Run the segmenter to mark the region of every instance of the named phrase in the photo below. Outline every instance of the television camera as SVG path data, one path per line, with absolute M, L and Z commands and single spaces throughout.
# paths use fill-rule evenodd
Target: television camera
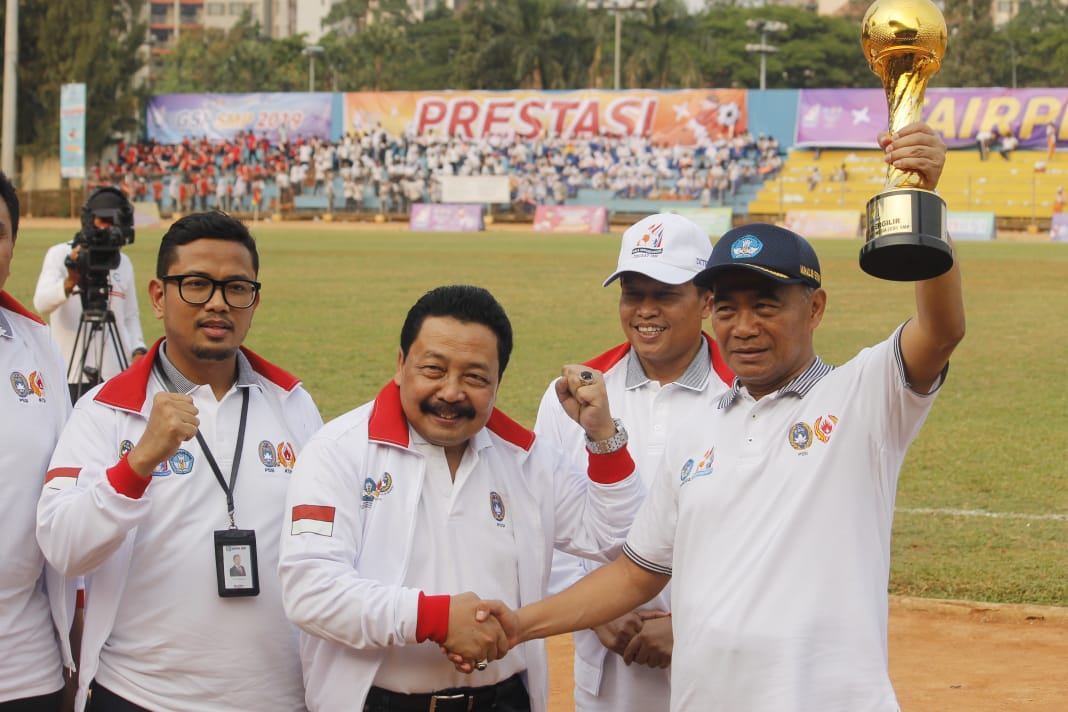
M 119 189 L 108 186 L 93 191 L 82 208 L 81 219 L 82 229 L 73 237 L 71 255 L 64 261 L 67 268 L 79 272 L 78 287 L 82 305 L 82 311 L 68 369 L 72 401 L 76 401 L 88 388 L 100 382 L 105 349 L 110 345 L 122 370 L 130 364 L 109 303 L 111 290 L 110 271 L 119 267 L 122 247 L 134 241 L 134 218 L 132 205 Z
M 102 187 L 91 194 L 82 210 L 81 218 L 82 228 L 72 239 L 72 248 L 78 248 L 76 258 L 68 257 L 65 263 L 68 269 L 76 269 L 80 274 L 79 289 L 84 312 L 107 312 L 110 289 L 110 271 L 118 267 L 121 259 L 120 250 L 123 246 L 134 242 L 133 208 L 123 193 L 114 187 Z

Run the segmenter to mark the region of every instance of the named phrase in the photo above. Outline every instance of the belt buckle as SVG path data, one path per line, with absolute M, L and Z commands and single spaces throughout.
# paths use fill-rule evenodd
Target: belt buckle
M 432 694 L 428 712 L 437 712 L 437 707 L 439 702 L 451 702 L 459 700 L 467 699 L 467 703 L 466 708 L 469 712 L 473 709 L 474 697 L 463 693 L 455 693 L 457 694 L 444 695 Z

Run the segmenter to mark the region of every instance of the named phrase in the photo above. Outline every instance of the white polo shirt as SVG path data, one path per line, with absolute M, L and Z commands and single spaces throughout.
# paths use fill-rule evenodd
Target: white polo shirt
M 900 353 L 900 331 L 834 370 L 818 360 L 792 383 L 756 402 L 736 383 L 703 423 L 706 435 L 673 441 L 668 454 L 669 465 L 656 480 L 628 537 L 625 554 L 651 571 L 673 574 L 672 605 L 675 638 L 671 709 L 717 712 L 895 712 L 899 710 L 887 671 L 887 593 L 894 500 L 900 465 L 934 402 L 934 394 L 917 394 L 906 385 Z
M 426 471 L 414 524 L 414 540 L 423 543 L 413 548 L 404 583 L 431 596 L 471 590 L 483 598 L 502 600 L 511 608 L 517 607 L 520 599 L 518 568 L 520 564 L 514 528 L 487 515 L 492 504 L 486 492 L 502 491 L 501 474 L 490 469 L 479 455 L 481 449 L 492 445 L 487 432 L 476 433 L 464 454 L 453 482 L 443 448 L 430 444 L 409 425 L 412 448 L 425 457 Z M 375 678 L 375 685 L 396 692 L 415 693 L 452 688 L 496 684 L 527 668 L 525 650 L 522 645 L 483 671 L 460 674 L 435 645 L 389 647 Z
M 0 541 L 0 641 L 0 702 L 54 693 L 63 686 L 61 657 L 44 582 L 45 561 L 34 535 L 36 505 L 51 454 L 70 409 L 63 361 L 43 322 L 23 308 L 5 292 L 0 292 L 0 369 L 5 383 L 0 387 L 0 442 L 0 521 L 3 525 Z
M 628 448 L 646 485 L 650 485 L 662 463 L 669 439 L 686 438 L 695 428 L 704 431 L 706 414 L 715 407 L 733 377 L 710 337 L 703 334 L 701 347 L 683 374 L 674 382 L 662 385 L 645 374 L 640 361 L 628 343 L 622 344 L 585 363 L 603 372 L 612 413 L 623 421 L 629 436 Z M 580 710 L 644 711 L 665 705 L 670 693 L 669 671 L 638 665 L 625 665 L 621 657 L 607 650 L 592 630 L 574 633 L 576 701 Z M 535 427 L 538 437 L 569 454 L 577 466 L 587 459 L 583 429 L 562 410 L 553 381 L 543 395 Z M 600 565 L 595 562 L 558 552 L 554 554 L 551 586 L 553 592 L 563 590 Z M 642 608 L 670 611 L 670 585 Z

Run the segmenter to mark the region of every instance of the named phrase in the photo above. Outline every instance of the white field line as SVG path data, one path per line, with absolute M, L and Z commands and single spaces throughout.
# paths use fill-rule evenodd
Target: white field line
M 897 512 L 907 514 L 923 514 L 968 517 L 978 517 L 1000 519 L 1055 521 L 1068 521 L 1068 514 L 1060 513 L 1034 514 L 1003 512 L 992 512 L 980 510 L 970 510 L 947 508 L 896 508 Z

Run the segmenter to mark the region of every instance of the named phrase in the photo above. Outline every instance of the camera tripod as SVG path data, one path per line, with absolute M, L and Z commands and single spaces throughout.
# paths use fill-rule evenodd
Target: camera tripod
M 114 312 L 109 309 L 98 309 L 84 308 L 81 315 L 68 367 L 68 379 L 72 404 L 76 402 L 85 391 L 101 382 L 105 353 L 109 344 L 114 351 L 120 370 L 125 370 L 129 364 L 115 320 Z

